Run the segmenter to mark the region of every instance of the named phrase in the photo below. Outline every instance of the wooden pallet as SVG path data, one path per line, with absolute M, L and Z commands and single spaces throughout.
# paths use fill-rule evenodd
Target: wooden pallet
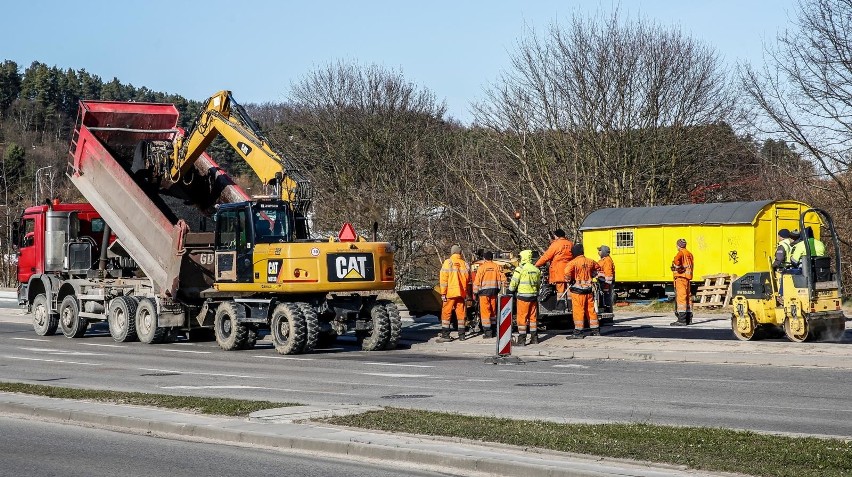
M 731 286 L 733 282 L 737 277 L 736 275 L 726 274 L 715 274 L 713 275 L 706 275 L 702 277 L 704 280 L 704 285 L 698 287 L 695 297 L 699 299 L 693 304 L 694 308 L 726 307 L 730 304 L 731 296 Z

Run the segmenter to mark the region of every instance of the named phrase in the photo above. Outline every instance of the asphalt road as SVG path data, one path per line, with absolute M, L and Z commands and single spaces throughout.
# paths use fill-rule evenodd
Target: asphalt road
M 483 363 L 483 359 L 457 357 L 404 350 L 370 353 L 357 351 L 352 340 L 309 355 L 279 356 L 267 341 L 254 350 L 224 353 L 214 342 L 180 342 L 154 346 L 137 343 L 115 344 L 104 328 L 73 341 L 62 336 L 38 337 L 24 318 L 0 310 L 0 380 L 132 391 L 318 403 L 340 403 L 385 405 L 478 414 L 566 421 L 597 422 L 620 421 L 753 429 L 767 431 L 852 436 L 852 386 L 847 371 L 831 369 L 640 362 L 529 359 L 523 366 L 497 366 Z
M 204 443 L 188 442 L 45 422 L 0 417 L 0 476 L 19 477 L 113 477 L 119 475 L 125 477 L 138 477 L 175 475 L 182 476 L 198 475 L 230 476 L 355 477 L 435 476 L 447 474 L 423 473 L 405 469 L 390 469 L 354 462 L 288 454 L 263 449 Z

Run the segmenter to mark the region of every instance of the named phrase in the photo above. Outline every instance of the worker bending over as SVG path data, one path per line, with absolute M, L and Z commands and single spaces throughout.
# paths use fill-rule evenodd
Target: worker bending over
M 516 346 L 525 346 L 526 342 L 527 325 L 529 324 L 529 330 L 532 344 L 538 344 L 537 326 L 538 296 L 541 279 L 541 272 L 532 262 L 532 250 L 524 250 L 520 252 L 520 263 L 514 270 L 509 287 L 510 293 L 516 293 L 517 322 L 518 334 Z
M 586 320 L 588 320 L 591 335 L 600 336 L 598 317 L 595 311 L 592 282 L 597 276 L 601 269 L 597 262 L 584 256 L 584 246 L 579 243 L 572 246 L 573 258 L 565 268 L 565 277 L 569 285 L 572 303 L 572 316 L 574 324 L 574 332 L 569 338 L 579 339 L 584 337 L 583 333 Z
M 543 255 L 535 262 L 535 267 L 541 267 L 549 262 L 550 264 L 548 277 L 549 281 L 555 288 L 557 296 L 557 305 L 559 300 L 565 300 L 565 291 L 567 287 L 564 274 L 564 269 L 567 264 L 573 257 L 571 250 L 574 243 L 567 239 L 564 230 L 557 229 L 551 232 L 552 241 L 550 245 Z

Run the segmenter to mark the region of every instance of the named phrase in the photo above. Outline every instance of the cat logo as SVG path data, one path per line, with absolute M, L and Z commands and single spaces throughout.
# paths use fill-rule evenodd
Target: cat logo
M 365 254 L 329 254 L 327 257 L 327 263 L 329 271 L 329 281 L 333 282 L 352 281 L 370 281 L 374 280 L 374 271 L 372 254 Z
M 244 156 L 248 156 L 252 151 L 252 149 L 250 146 L 243 142 L 238 142 L 237 146 L 240 151 Z
M 277 282 L 279 273 L 281 268 L 282 260 L 269 260 L 267 266 L 267 283 L 273 283 Z

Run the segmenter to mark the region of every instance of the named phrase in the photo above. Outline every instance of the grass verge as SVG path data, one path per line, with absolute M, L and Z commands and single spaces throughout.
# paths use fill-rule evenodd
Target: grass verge
M 679 427 L 644 424 L 564 424 L 540 421 L 525 421 L 491 417 L 460 416 L 455 414 L 393 408 L 382 411 L 324 419 L 325 423 L 384 431 L 460 438 L 599 456 L 681 465 L 708 471 L 737 472 L 756 476 L 777 477 L 831 477 L 852 475 L 852 442 L 828 439 L 780 436 L 713 428 Z
M 242 400 L 238 399 L 156 394 L 133 392 L 93 390 L 20 383 L 0 382 L 0 391 L 43 396 L 47 397 L 94 401 L 101 402 L 159 407 L 215 415 L 244 417 L 255 411 L 272 408 L 300 405 L 296 403 L 283 403 L 267 401 Z

